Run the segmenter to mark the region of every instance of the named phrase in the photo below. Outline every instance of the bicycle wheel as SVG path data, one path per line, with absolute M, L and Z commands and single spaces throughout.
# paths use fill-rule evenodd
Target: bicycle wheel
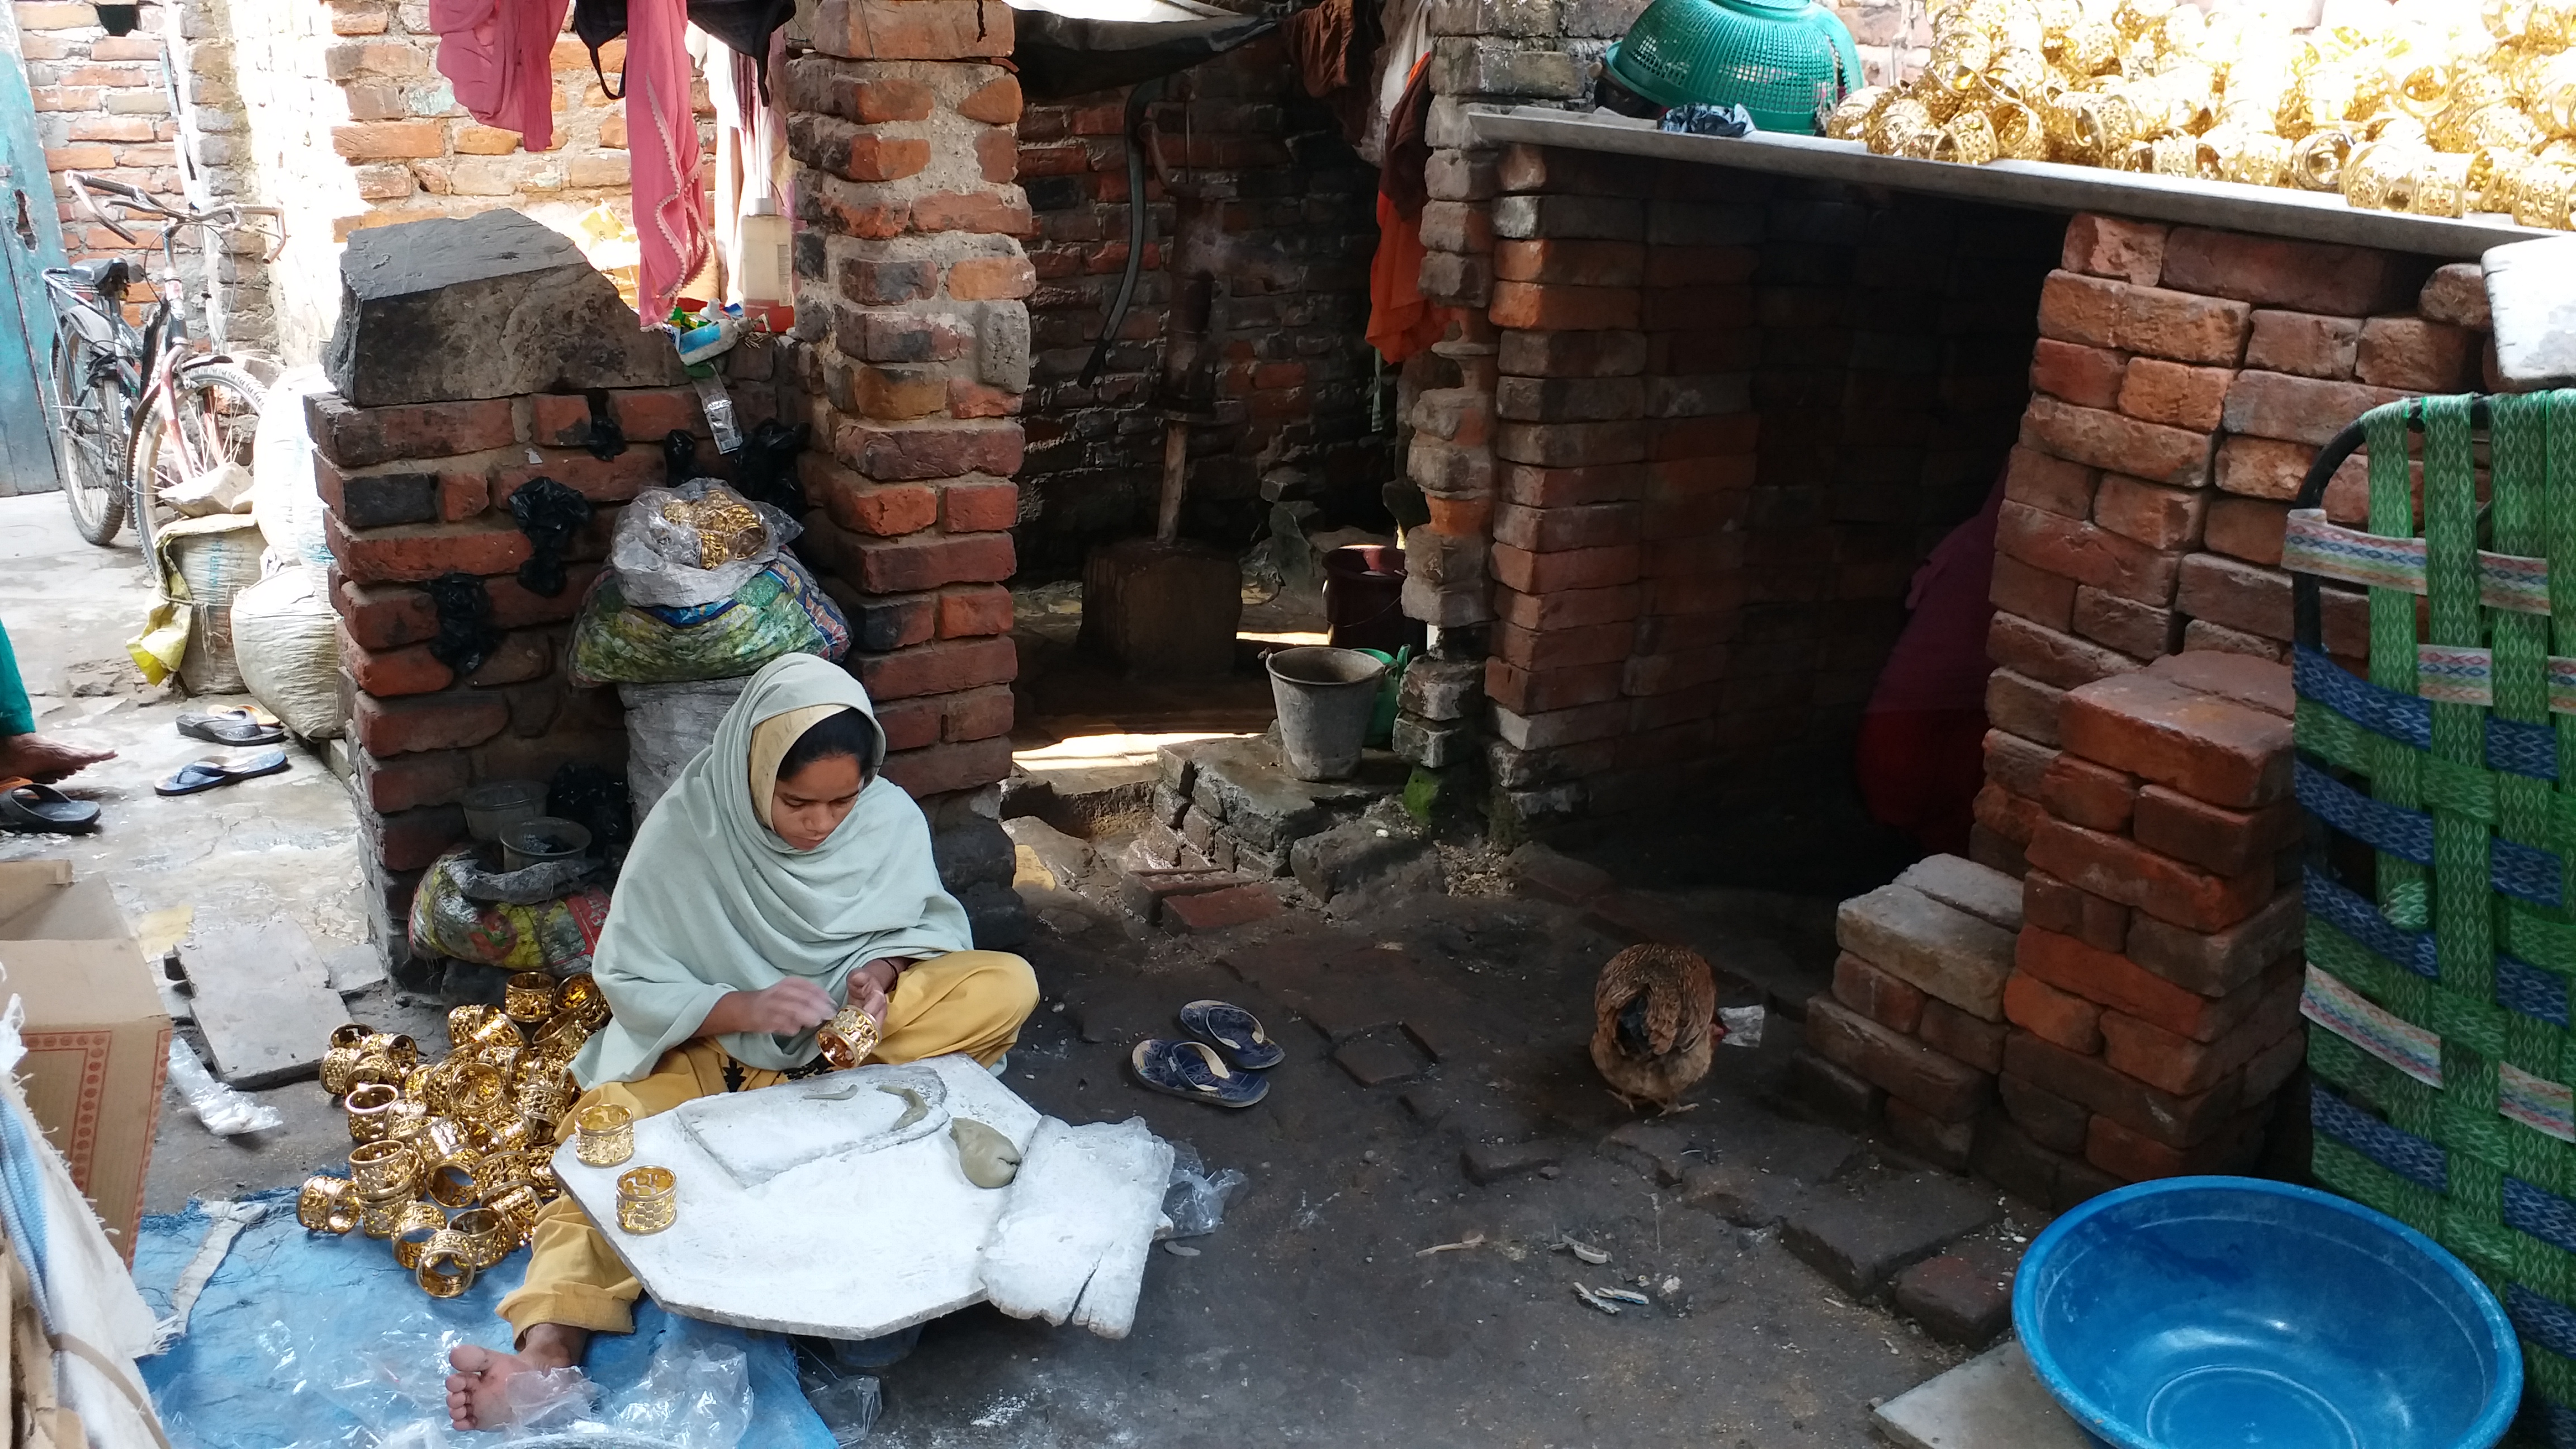
M 54 339 L 50 369 L 56 410 L 56 432 L 67 461 L 65 494 L 77 529 L 88 542 L 105 547 L 115 538 L 127 515 L 128 491 L 124 466 L 132 403 L 119 377 L 105 367 L 103 354 L 66 333 Z
M 136 508 L 151 507 L 160 491 L 228 462 L 250 465 L 264 387 L 247 370 L 229 363 L 204 363 L 182 369 L 175 383 L 179 414 L 174 422 L 162 394 L 153 393 L 136 430 L 125 476 L 134 490 L 132 502 Z

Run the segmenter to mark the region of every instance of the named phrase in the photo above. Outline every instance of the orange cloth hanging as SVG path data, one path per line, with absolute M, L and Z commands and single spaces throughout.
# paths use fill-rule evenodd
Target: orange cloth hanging
M 1447 328 L 1447 309 L 1433 305 L 1419 290 L 1419 278 L 1426 251 L 1419 232 L 1425 185 L 1421 172 L 1429 153 L 1421 141 L 1430 98 L 1425 76 L 1428 54 L 1414 62 L 1406 89 L 1393 114 L 1375 210 L 1381 236 L 1371 264 L 1371 312 L 1365 338 L 1390 362 L 1400 363 L 1439 340 Z

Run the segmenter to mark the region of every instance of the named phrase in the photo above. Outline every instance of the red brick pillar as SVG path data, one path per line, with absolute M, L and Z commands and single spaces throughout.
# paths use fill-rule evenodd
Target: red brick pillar
M 1030 220 L 1016 177 L 1019 83 L 992 61 L 1011 51 L 1010 11 L 970 0 L 831 0 L 814 29 L 816 52 L 788 66 L 791 149 L 800 161 L 799 332 L 810 339 L 816 441 L 801 470 L 812 503 L 806 552 L 838 576 L 854 609 L 852 668 L 877 701 L 892 751 L 887 774 L 920 797 L 979 789 L 1008 774 L 1014 661 L 1009 593 L 1022 433 L 1017 416 L 1030 362 L 1026 298 L 1035 278 L 1017 239 Z
M 1991 1177 L 2033 1200 L 2063 1205 L 2119 1181 L 2249 1168 L 2261 1152 L 2277 1092 L 2305 1057 L 2299 1003 L 2303 918 L 2297 881 L 2301 814 L 2290 792 L 2292 691 L 2286 666 L 2226 652 L 2197 651 L 2068 691 L 2057 721 L 2063 749 L 2007 781 L 2033 802 L 2022 930 L 2002 1006 L 2011 1026 L 1998 1085 L 2005 1116 L 1981 1130 L 1977 1162 Z

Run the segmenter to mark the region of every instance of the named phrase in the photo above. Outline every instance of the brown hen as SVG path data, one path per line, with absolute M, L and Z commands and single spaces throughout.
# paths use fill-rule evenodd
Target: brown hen
M 1681 1110 L 1675 1102 L 1708 1072 L 1716 1036 L 1716 988 L 1709 965 L 1697 954 L 1671 945 L 1641 944 L 1620 951 L 1602 968 L 1595 990 L 1596 1028 L 1590 1043 L 1591 1057 L 1616 1096 L 1633 1109 L 1641 1099 L 1667 1112 Z

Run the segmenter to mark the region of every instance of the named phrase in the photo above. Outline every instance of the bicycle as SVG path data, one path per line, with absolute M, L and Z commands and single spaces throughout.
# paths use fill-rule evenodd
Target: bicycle
M 103 177 L 67 172 L 67 181 L 86 212 L 130 243 L 141 244 L 135 234 L 101 207 L 93 191 L 108 196 L 122 218 L 159 220 L 167 274 L 157 285 L 138 267 L 120 258 L 92 259 L 42 273 L 58 323 L 49 364 L 55 426 L 66 462 L 65 491 L 77 530 L 93 545 L 109 545 L 130 515 L 147 554 L 152 546 L 152 502 L 160 491 L 229 462 L 249 465 L 265 383 L 227 354 L 194 352 L 174 242 L 183 230 L 250 230 L 272 239 L 266 262 L 282 247 L 282 233 L 248 221 L 251 217 L 282 218 L 279 208 L 227 205 L 203 211 L 174 209 L 135 188 Z M 140 326 L 126 319 L 126 297 L 138 286 L 151 288 L 153 307 Z

